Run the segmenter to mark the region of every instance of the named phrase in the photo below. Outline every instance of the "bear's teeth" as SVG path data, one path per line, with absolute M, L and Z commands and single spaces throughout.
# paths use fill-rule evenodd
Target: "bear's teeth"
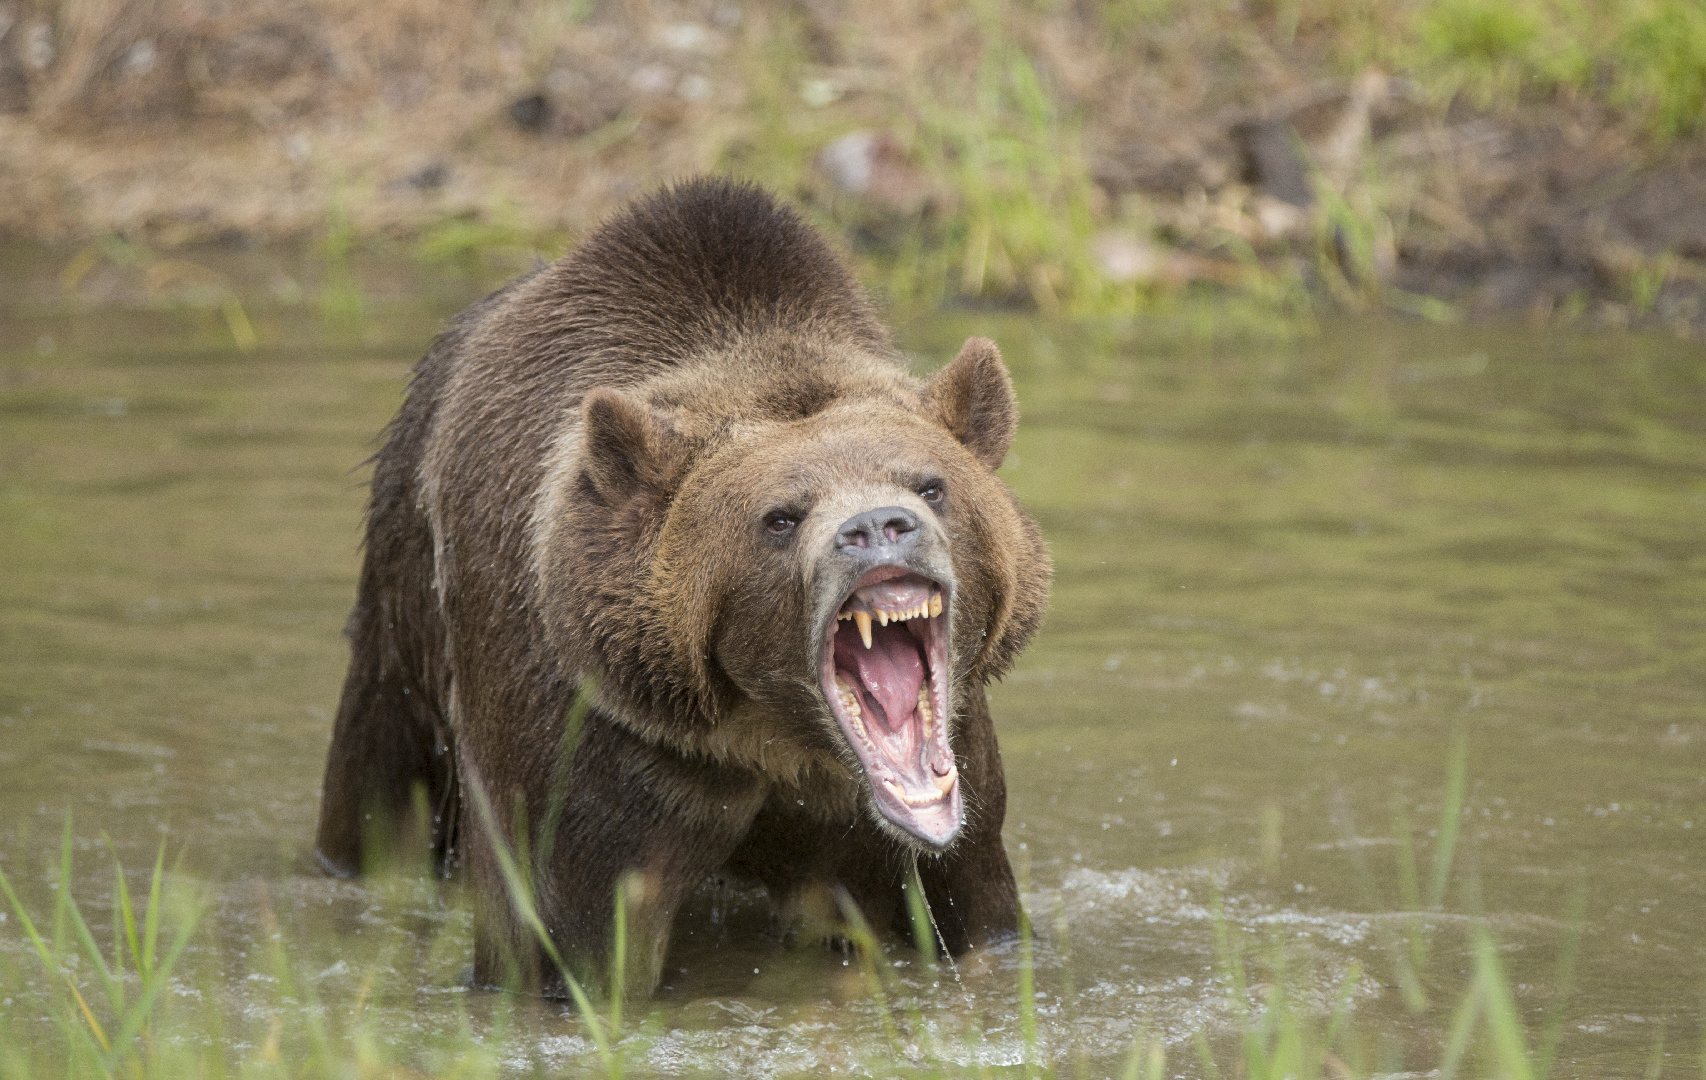
M 862 720 L 862 709 L 852 688 L 844 679 L 837 675 L 835 680 L 841 704 L 859 738 L 869 747 L 875 747 Z
M 936 785 L 945 796 L 953 786 L 957 776 L 957 768 L 950 764 L 948 772 L 944 775 L 934 777 Z
M 933 719 L 933 711 L 929 699 L 929 686 L 927 682 L 920 687 L 918 698 L 918 708 L 921 718 L 924 737 L 929 737 L 932 731 Z
M 901 609 L 871 608 L 863 609 L 843 609 L 836 614 L 837 621 L 853 620 L 860 628 L 861 637 L 868 649 L 872 646 L 868 629 L 873 619 L 881 626 L 908 621 L 912 619 L 939 617 L 944 611 L 943 596 L 938 592 L 933 592 L 927 600 L 921 600 L 913 607 Z
M 896 797 L 909 807 L 919 807 L 932 805 L 940 801 L 952 785 L 951 780 L 948 787 L 941 787 L 941 778 L 936 779 L 941 792 L 938 796 L 909 796 L 901 786 L 891 779 L 884 778 L 884 784 Z
M 861 717 L 862 709 L 853 688 L 837 674 L 836 684 L 843 707 L 853 718 Z

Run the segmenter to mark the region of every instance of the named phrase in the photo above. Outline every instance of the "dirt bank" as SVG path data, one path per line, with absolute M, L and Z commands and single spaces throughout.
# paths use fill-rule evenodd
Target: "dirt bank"
M 357 0 L 8 0 L 0 5 L 0 233 L 72 249 L 113 237 L 161 251 L 211 244 L 404 242 L 426 257 L 478 257 L 483 250 L 568 242 L 612 206 L 650 183 L 705 169 L 731 169 L 781 187 L 846 236 L 874 282 L 900 303 L 970 300 L 1094 312 L 1131 309 L 1183 290 L 1234 290 L 1276 305 L 1390 306 L 1437 318 L 1492 312 L 1706 332 L 1706 150 L 1693 93 L 1692 15 L 1680 8 L 1681 76 L 1640 98 L 1624 42 L 1646 25 L 1602 4 L 1607 50 L 1593 78 L 1551 74 L 1548 32 L 1588 35 L 1587 24 L 1503 24 L 1498 10 L 1459 0 L 1460 25 L 1397 3 L 1361 5 L 1355 21 L 1333 4 L 1003 4 L 648 2 Z

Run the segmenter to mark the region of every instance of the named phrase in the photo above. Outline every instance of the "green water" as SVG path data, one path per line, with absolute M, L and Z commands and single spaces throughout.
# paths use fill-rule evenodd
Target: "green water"
M 1661 1029 L 1663 1075 L 1697 1075 L 1706 925 L 1706 348 L 1668 340 L 1378 324 L 1331 325 L 1296 343 L 1192 344 L 1126 329 L 962 317 L 903 328 L 922 368 L 947 359 L 966 332 L 991 332 L 1005 347 L 1026 413 L 1005 475 L 1044 527 L 1059 571 L 1047 627 L 993 701 L 1011 792 L 1007 836 L 1037 929 L 1042 1053 L 1070 1074 L 1109 1075 L 1141 1029 L 1167 1040 L 1170 1074 L 1198 1075 L 1192 1032 L 1223 1046 L 1235 1017 L 1215 976 L 1215 906 L 1257 953 L 1287 956 L 1283 976 L 1253 960 L 1252 981 L 1283 980 L 1307 1007 L 1324 1009 L 1353 962 L 1364 970 L 1351 1013 L 1371 1071 L 1431 1069 L 1469 963 L 1467 927 L 1485 917 L 1532 1035 L 1558 998 L 1554 971 L 1573 892 L 1586 889 L 1576 987 L 1564 1000 L 1560 1075 L 1645 1075 Z M 283 1016 L 286 1044 L 314 998 L 334 1013 L 360 1008 L 401 1056 L 453 1041 L 465 1023 L 517 1071 L 591 1063 L 580 1025 L 557 1008 L 464 991 L 469 914 L 458 887 L 413 878 L 352 885 L 315 876 L 308 859 L 324 750 L 346 655 L 339 631 L 355 590 L 364 460 L 401 397 L 408 369 L 447 310 L 388 306 L 333 334 L 310 311 L 257 309 L 258 350 L 241 354 L 217 311 L 56 310 L 19 303 L 0 310 L 0 866 L 38 910 L 50 910 L 61 826 L 74 813 L 77 894 L 98 931 L 110 924 L 108 835 L 131 873 L 144 874 L 163 834 L 179 874 L 214 898 L 176 996 L 225 1017 L 229 1039 L 253 1052 Z M 855 1069 L 884 1037 L 855 962 L 767 937 L 755 898 L 706 890 L 694 903 L 647 1030 L 632 1046 L 636 1072 L 789 1075 Z M 1023 1052 L 1011 951 L 932 975 L 901 951 L 886 959 L 952 1060 L 1013 1065 Z M 1405 1008 L 1396 970 L 1403 898 L 1395 807 L 1407 812 L 1425 890 L 1455 727 L 1467 732 L 1470 776 L 1453 874 L 1440 913 L 1428 915 L 1427 1013 Z M 1 1006 L 19 1039 L 57 1041 L 16 918 L 0 923 Z M 307 988 L 282 1000 L 261 957 L 275 923 Z

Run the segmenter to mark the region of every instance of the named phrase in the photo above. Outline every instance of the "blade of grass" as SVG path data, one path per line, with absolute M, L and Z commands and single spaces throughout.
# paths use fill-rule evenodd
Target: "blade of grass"
M 198 896 L 190 904 L 178 927 L 177 932 L 165 958 L 152 964 L 138 998 L 129 1007 L 118 1036 L 114 1041 L 115 1047 L 124 1048 L 147 1026 L 154 1004 L 166 987 L 176 965 L 189 943 L 207 907 L 207 898 Z
M 67 976 L 65 981 L 88 1026 L 104 1051 L 111 1055 L 112 1046 L 105 1033 L 86 1001 L 71 978 Z
M 1222 970 L 1222 980 L 1228 987 L 1232 1008 L 1241 1027 L 1249 1027 L 1249 1006 L 1246 990 L 1246 975 L 1242 959 L 1241 944 L 1225 913 L 1223 896 L 1217 883 L 1211 893 L 1211 908 L 1216 954 Z
M 497 826 L 495 815 L 482 781 L 471 772 L 464 780 L 470 800 L 492 847 L 511 899 L 523 921 L 534 933 L 542 949 L 557 967 L 581 1017 L 593 1039 L 599 1056 L 608 1076 L 621 1077 L 621 1066 L 613 1053 L 602 1023 L 580 983 L 574 976 L 550 936 L 538 912 L 535 902 L 512 852 Z
M 1019 960 L 1018 999 L 1027 1077 L 1036 1077 L 1038 1073 L 1038 1034 L 1035 989 L 1035 972 L 1033 930 L 1028 914 L 1021 903 L 1019 913 Z
M 65 926 L 71 895 L 71 873 L 74 841 L 72 815 L 67 811 L 62 837 L 61 855 L 51 941 L 56 963 L 62 956 L 63 944 L 66 940 Z
M 1556 1058 L 1556 1051 L 1564 1028 L 1566 1016 L 1565 1007 L 1572 991 L 1582 929 L 1585 917 L 1586 881 L 1579 881 L 1572 892 L 1567 909 L 1565 938 L 1560 947 L 1554 983 L 1554 997 L 1549 1010 L 1537 1055 L 1535 1073 L 1542 1080 L 1547 1080 Z
M 1127 1057 L 1124 1069 L 1121 1074 L 1121 1080 L 1142 1080 L 1142 1069 L 1145 1049 L 1149 1039 L 1148 1027 L 1140 1026 Z
M 45 971 L 51 977 L 59 973 L 52 949 L 40 934 L 4 872 L 0 870 L 0 891 L 3 891 L 26 934 L 42 963 Z
M 1470 987 L 1454 1012 L 1448 1036 L 1437 1074 L 1439 1080 L 1452 1080 L 1473 1036 L 1474 1026 L 1482 1011 L 1485 993 L 1481 973 L 1478 969 Z
M 1408 946 L 1411 966 L 1418 974 L 1425 970 L 1427 946 L 1419 913 L 1421 909 L 1420 888 L 1412 827 L 1402 794 L 1394 798 L 1394 821 L 1393 828 L 1397 849 L 1398 878 L 1401 901 L 1406 915 L 1403 923 Z
M 1644 1080 L 1660 1080 L 1663 1070 L 1664 1060 L 1664 1049 L 1666 1037 L 1665 1023 L 1661 1020 L 1645 1074 Z
M 570 772 L 587 715 L 591 708 L 591 704 L 599 689 L 599 679 L 593 675 L 587 675 L 577 687 L 575 694 L 565 711 L 563 732 L 558 745 L 551 792 L 541 822 L 536 849 L 540 858 L 548 860 L 555 849 L 555 840 L 567 798 Z
M 610 1010 L 610 1036 L 613 1041 L 621 1039 L 623 1005 L 625 994 L 625 984 L 627 949 L 627 904 L 629 891 L 627 877 L 618 879 L 614 901 L 614 947 L 610 976 L 611 1005 Z
M 167 843 L 162 835 L 151 876 L 147 909 L 144 913 L 143 939 L 141 952 L 136 956 L 136 965 L 146 978 L 151 978 L 156 966 L 158 933 L 162 907 L 161 901 L 164 877 L 164 855 Z
M 1158 1039 L 1151 1039 L 1147 1050 L 1143 1080 L 1166 1080 L 1166 1057 L 1164 1044 Z
M 1210 1080 L 1220 1080 L 1221 1074 L 1215 1061 L 1205 1033 L 1201 1028 L 1194 1033 L 1193 1038 L 1204 1074 Z
M 898 1061 L 903 1051 L 902 1042 L 876 961 L 880 951 L 877 941 L 857 904 L 844 887 L 837 885 L 834 890 L 835 901 L 847 925 L 847 931 L 858 954 L 868 992 L 879 1011 L 885 1034 Z
M 1454 729 L 1444 803 L 1442 808 L 1425 907 L 1430 910 L 1437 910 L 1442 906 L 1451 874 L 1453 856 L 1461 820 L 1466 788 L 1467 758 L 1467 730 L 1461 723 Z
M 933 969 L 938 961 L 936 934 L 927 905 L 915 854 L 911 860 L 909 880 L 903 884 L 914 940 L 915 947 L 923 959 L 926 966 Z
M 1519 1010 L 1498 958 L 1497 947 L 1484 927 L 1477 927 L 1474 944 L 1478 982 L 1482 983 L 1488 1029 L 1498 1067 L 1505 1080 L 1533 1080 L 1533 1072 Z
M 79 906 L 73 897 L 63 905 L 86 955 L 91 959 L 103 990 L 117 1015 L 123 1015 L 122 990 L 105 960 L 103 953 L 81 913 Z
M 1324 1063 L 1326 1054 L 1330 1052 L 1336 1044 L 1349 1013 L 1350 1006 L 1361 977 L 1360 965 L 1353 962 L 1347 970 L 1342 980 L 1321 1046 L 1322 1061 L 1318 1065 Z M 1322 1070 L 1316 1068 L 1317 1074 Z
M 110 836 L 103 832 L 102 839 L 114 861 L 113 912 L 113 970 L 120 986 L 121 1006 L 118 1011 L 122 1014 L 122 996 L 125 973 L 125 947 L 130 944 L 133 952 L 136 938 L 134 915 L 122 865 Z
M 1348 799 L 1342 789 L 1335 791 L 1332 800 L 1332 819 L 1337 826 L 1345 842 L 1344 847 L 1354 869 L 1368 908 L 1376 910 L 1386 907 L 1364 850 Z M 1385 952 L 1391 957 L 1394 973 L 1406 1008 L 1412 1013 L 1421 1014 L 1427 1010 L 1428 1003 L 1412 953 L 1387 920 L 1381 920 L 1375 924 L 1375 931 Z M 1401 850 L 1408 839 L 1407 829 L 1399 832 L 1398 842 Z

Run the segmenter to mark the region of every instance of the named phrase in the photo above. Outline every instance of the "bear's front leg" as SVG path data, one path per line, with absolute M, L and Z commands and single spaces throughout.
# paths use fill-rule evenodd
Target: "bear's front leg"
M 595 711 L 587 716 L 569 768 L 565 772 L 546 762 L 464 762 L 466 770 L 478 770 L 511 850 L 530 850 L 538 914 L 557 952 L 586 989 L 597 997 L 609 986 L 617 889 L 625 896 L 627 939 L 624 994 L 649 995 L 659 979 L 675 913 L 687 894 L 726 860 L 750 827 L 767 791 L 763 780 L 748 772 L 681 755 L 641 739 L 622 725 Z M 489 986 L 517 986 L 557 997 L 567 993 L 560 975 L 532 929 L 519 915 L 494 855 L 489 831 L 471 814 L 467 860 L 476 896 L 475 982 Z M 514 827 L 501 810 L 520 794 L 527 808 L 526 845 L 514 845 Z M 504 779 L 491 774 L 504 765 L 523 766 Z

